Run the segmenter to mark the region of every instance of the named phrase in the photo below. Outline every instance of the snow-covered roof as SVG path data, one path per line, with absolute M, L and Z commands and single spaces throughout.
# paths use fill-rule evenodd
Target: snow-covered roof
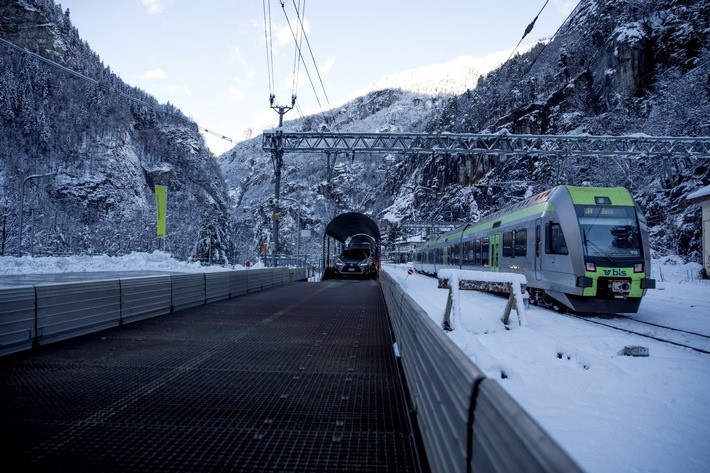
M 350 212 L 341 214 L 330 221 L 325 230 L 326 235 L 330 236 L 343 243 L 350 237 L 357 235 L 370 235 L 374 241 L 380 241 L 380 233 L 379 228 L 375 222 L 365 215 L 357 212 Z
M 710 198 L 710 184 L 690 194 L 686 198 L 687 200 L 696 201 L 702 201 Z

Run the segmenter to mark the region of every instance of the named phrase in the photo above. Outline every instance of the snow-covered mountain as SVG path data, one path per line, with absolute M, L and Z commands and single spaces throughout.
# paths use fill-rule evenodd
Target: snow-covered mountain
M 8 231 L 2 236 L 6 254 L 17 253 L 18 212 L 21 190 L 25 192 L 23 233 L 24 251 L 73 253 L 102 252 L 113 254 L 155 248 L 153 186 L 161 183 L 169 187 L 169 236 L 166 249 L 179 257 L 240 262 L 254 258 L 264 242 L 270 242 L 272 223 L 268 201 L 274 191 L 271 157 L 261 149 L 261 136 L 242 142 L 216 160 L 212 159 L 194 123 L 171 105 L 162 105 L 143 91 L 126 86 L 79 37 L 68 14 L 50 0 L 13 0 L 0 3 L 0 37 L 81 74 L 83 78 L 47 64 L 19 50 L 0 43 L 0 160 L 0 203 Z M 708 0 L 583 0 L 553 39 L 536 45 L 491 71 L 508 57 L 510 51 L 479 60 L 463 58 L 374 81 L 369 91 L 332 111 L 286 122 L 285 129 L 298 131 L 385 132 L 493 132 L 614 135 L 640 133 L 651 135 L 710 136 L 710 86 L 710 33 Z M 710 166 L 699 160 L 666 160 L 564 159 L 436 155 L 410 156 L 367 154 L 329 156 L 292 153 L 285 155 L 281 190 L 282 200 L 281 245 L 285 253 L 295 252 L 297 219 L 313 236 L 301 245 L 317 260 L 324 229 L 331 218 L 345 211 L 361 211 L 377 221 L 385 235 L 407 220 L 468 221 L 558 183 L 627 186 L 647 212 L 656 254 L 675 253 L 692 260 L 699 258 L 700 207 L 686 203 L 685 194 L 710 183 Z M 35 178 L 20 186 L 25 176 L 54 172 L 51 178 Z
M 444 94 L 445 84 L 439 76 L 429 89 L 407 78 L 443 69 L 440 65 L 376 82 L 372 91 L 338 108 L 335 112 L 286 122 L 285 129 L 297 131 L 318 130 L 349 132 L 496 132 L 505 128 L 512 133 L 621 135 L 639 133 L 662 136 L 710 136 L 710 98 L 706 79 L 710 70 L 708 1 L 583 0 L 555 38 L 511 59 L 501 67 L 476 79 L 475 85 L 458 94 Z M 502 204 L 517 201 L 558 183 L 626 186 L 632 191 L 648 214 L 654 252 L 660 255 L 674 253 L 697 260 L 700 247 L 700 206 L 689 206 L 683 196 L 710 181 L 710 168 L 701 160 L 676 161 L 574 158 L 564 159 L 509 157 L 505 160 L 484 156 L 406 156 L 357 154 L 354 158 L 342 155 L 330 176 L 324 156 L 289 153 L 284 162 L 288 183 L 285 195 L 301 201 L 309 227 L 320 235 L 331 217 L 344 211 L 359 211 L 370 215 L 384 229 L 409 220 L 466 221 L 497 210 Z M 270 158 L 261 150 L 259 137 L 238 145 L 219 159 L 229 185 L 239 197 L 239 208 L 266 216 L 269 212 L 263 207 L 274 187 L 265 180 L 271 175 Z M 268 238 L 271 223 L 265 219 L 256 239 Z M 256 187 L 249 179 L 262 169 L 263 175 Z M 453 91 L 467 82 L 463 79 L 450 86 Z M 379 89 L 388 84 L 397 84 L 397 88 Z
M 475 88 L 479 79 L 499 67 L 510 57 L 512 50 L 507 50 L 488 55 L 481 58 L 469 56 L 462 56 L 446 63 L 425 66 L 402 72 L 398 74 L 387 75 L 370 83 L 366 91 L 358 95 L 381 90 L 394 89 L 420 94 L 437 95 L 444 94 L 459 95 Z M 523 54 L 527 52 L 533 47 L 532 43 L 518 48 L 515 53 Z
M 219 248 L 213 260 L 224 260 L 228 245 L 210 242 L 227 232 L 228 215 L 226 189 L 221 175 L 195 124 L 170 104 L 162 105 L 143 91 L 128 86 L 108 68 L 80 37 L 71 23 L 69 11 L 64 12 L 51 0 L 14 0 L 0 2 L 0 37 L 5 40 L 0 46 L 0 171 L 0 206 L 5 217 L 2 247 L 5 254 L 19 254 L 19 211 L 23 209 L 22 250 L 36 254 L 97 253 L 120 254 L 156 249 L 154 185 L 168 186 L 169 234 L 162 247 L 182 258 L 207 259 L 210 246 Z

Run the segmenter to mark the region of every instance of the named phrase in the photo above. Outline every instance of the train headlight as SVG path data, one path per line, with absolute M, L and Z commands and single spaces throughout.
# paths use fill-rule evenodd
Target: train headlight
M 643 273 L 644 271 L 644 265 L 643 263 L 639 263 L 634 265 L 634 273 Z
M 586 261 L 585 266 L 586 271 L 592 272 L 596 272 L 596 267 L 595 263 L 591 262 L 587 262 Z

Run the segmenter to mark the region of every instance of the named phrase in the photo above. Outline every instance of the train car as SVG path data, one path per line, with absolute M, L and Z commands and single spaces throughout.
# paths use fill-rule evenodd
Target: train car
M 417 271 L 432 274 L 443 268 L 453 268 L 511 272 L 526 275 L 531 303 L 556 308 L 563 306 L 580 313 L 635 313 L 647 289 L 655 288 L 655 280 L 650 278 L 650 251 L 645 217 L 626 188 L 558 186 L 493 213 L 475 223 L 462 226 L 425 243 L 415 251 L 414 266 Z

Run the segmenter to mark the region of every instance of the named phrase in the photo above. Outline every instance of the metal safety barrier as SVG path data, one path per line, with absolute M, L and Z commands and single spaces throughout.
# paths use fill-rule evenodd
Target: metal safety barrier
M 411 297 L 386 272 L 381 271 L 380 280 L 386 304 L 392 323 L 406 381 L 419 424 L 423 442 L 431 470 L 437 472 L 491 471 L 500 473 L 515 472 L 582 472 L 579 467 L 494 379 L 486 378 L 480 370 Z
M 307 268 L 277 268 L 268 269 L 190 273 L 108 279 L 91 281 L 58 283 L 19 284 L 8 287 L 0 287 L 0 356 L 27 350 L 36 345 L 44 345 L 180 310 L 287 284 L 293 281 L 307 281 Z

